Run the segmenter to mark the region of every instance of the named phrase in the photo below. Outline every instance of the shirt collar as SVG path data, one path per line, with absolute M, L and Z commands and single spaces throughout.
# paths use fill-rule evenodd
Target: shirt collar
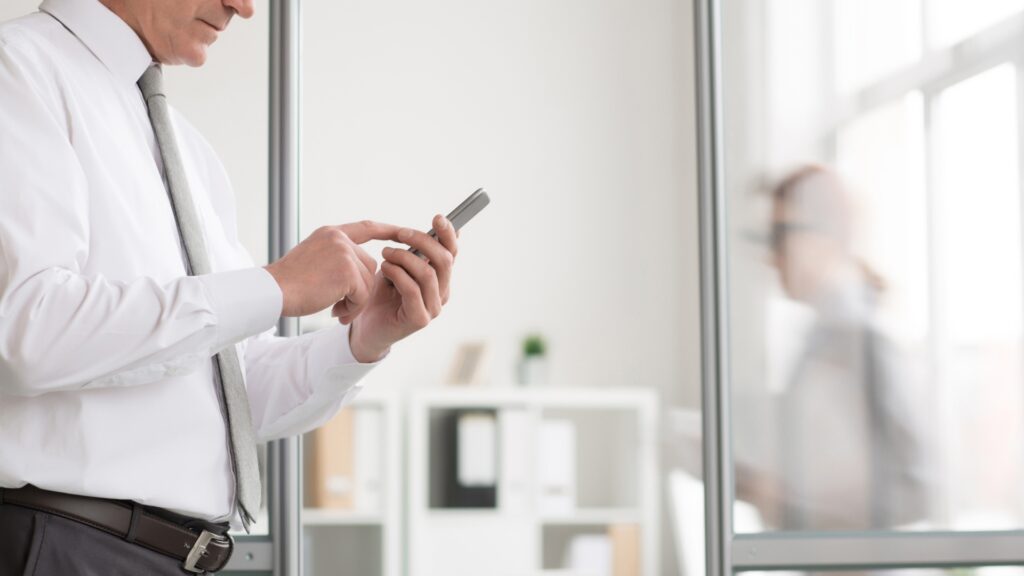
M 152 62 L 152 58 L 142 41 L 130 26 L 97 0 L 44 0 L 39 9 L 53 16 L 69 30 L 98 58 L 117 80 L 132 84 L 136 83 Z

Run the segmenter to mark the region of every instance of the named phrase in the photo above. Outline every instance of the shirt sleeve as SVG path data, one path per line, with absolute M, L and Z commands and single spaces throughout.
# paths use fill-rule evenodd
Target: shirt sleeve
M 343 405 L 351 402 L 362 389 L 359 381 L 379 363 L 359 363 L 350 352 L 347 326 L 340 325 L 291 338 L 277 337 L 268 332 L 249 340 L 244 354 L 248 394 L 253 416 L 253 425 L 261 442 L 303 433 L 319 427 L 332 418 Z
M 85 173 L 72 147 L 67 119 L 54 76 L 55 67 L 28 44 L 0 38 L 0 393 L 27 396 L 82 388 L 141 385 L 194 370 L 221 349 L 273 327 L 281 308 L 281 292 L 268 272 L 258 268 L 182 278 L 162 283 L 147 277 L 124 282 L 82 272 L 90 251 L 89 191 Z

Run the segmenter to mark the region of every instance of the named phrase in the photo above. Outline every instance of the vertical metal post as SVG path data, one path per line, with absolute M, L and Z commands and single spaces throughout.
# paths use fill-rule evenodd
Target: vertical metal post
M 300 21 L 299 0 L 274 0 L 270 5 L 270 77 L 269 224 L 269 257 L 271 261 L 278 259 L 298 242 L 300 53 Z M 273 544 L 273 575 L 278 576 L 301 576 L 301 443 L 298 437 L 272 441 L 268 447 L 268 496 Z M 296 336 L 298 332 L 298 319 L 290 318 L 280 320 L 279 333 L 283 336 Z
M 1024 58 L 1019 57 L 1013 62 L 1016 84 L 1017 140 L 1017 168 L 1019 205 L 1018 206 L 1018 246 L 1022 249 L 1018 263 L 1022 265 L 1021 271 L 1024 275 Z M 1018 321 L 1024 321 L 1024 317 L 1019 317 Z M 1024 298 L 1024 290 L 1020 296 Z M 1018 349 L 1023 353 L 1024 349 Z
M 922 90 L 924 153 L 924 179 L 926 210 L 927 264 L 927 304 L 928 308 L 927 349 L 927 381 L 933 383 L 935 400 L 933 406 L 936 420 L 952 422 L 956 417 L 955 409 L 950 402 L 949 378 L 944 369 L 946 327 L 943 318 L 942 302 L 945 298 L 944 286 L 941 281 L 942 263 L 938 253 L 942 244 L 940 233 L 942 229 L 941 191 L 937 186 L 939 180 L 938 141 L 942 137 L 941 127 L 937 125 L 935 111 L 936 97 L 940 91 Z M 933 507 L 929 520 L 941 526 L 951 524 L 951 512 L 948 497 L 954 475 L 947 457 L 938 461 L 940 469 L 930 495 Z M 954 446 L 955 432 L 951 427 L 943 426 L 937 435 L 938 446 Z
M 722 177 L 720 60 L 719 43 L 720 8 L 718 0 L 695 0 L 695 28 L 697 43 L 697 102 L 701 300 L 703 445 L 703 468 L 705 495 L 706 572 L 708 576 L 731 576 L 731 488 L 729 458 L 729 434 L 727 386 L 725 288 L 724 230 L 724 182 Z

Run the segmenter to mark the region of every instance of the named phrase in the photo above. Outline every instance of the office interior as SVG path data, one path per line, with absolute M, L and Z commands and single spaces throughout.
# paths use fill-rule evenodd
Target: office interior
M 264 510 L 254 534 L 238 536 L 239 550 L 225 574 L 273 576 L 686 576 L 734 573 L 1012 576 L 1024 574 L 1024 238 L 1023 234 L 1024 0 L 438 0 L 256 0 L 256 16 L 222 35 L 202 69 L 168 68 L 169 99 L 211 141 L 234 183 L 240 237 L 258 264 L 270 260 L 274 13 L 297 16 L 297 225 L 302 238 L 320 226 L 369 219 L 420 227 L 484 186 L 493 203 L 462 230 L 451 301 L 435 324 L 398 345 L 366 379 L 351 404 L 323 428 L 270 451 Z M 37 9 L 37 0 L 6 0 L 0 7 L 2 21 Z M 325 312 L 301 320 L 297 332 L 316 330 L 336 321 Z

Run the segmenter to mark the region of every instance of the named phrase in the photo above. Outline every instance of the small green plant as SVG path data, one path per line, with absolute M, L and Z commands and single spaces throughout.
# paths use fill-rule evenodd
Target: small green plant
M 546 344 L 543 338 L 539 335 L 534 334 L 526 337 L 523 342 L 523 353 L 525 357 L 538 356 L 544 356 L 546 352 Z

